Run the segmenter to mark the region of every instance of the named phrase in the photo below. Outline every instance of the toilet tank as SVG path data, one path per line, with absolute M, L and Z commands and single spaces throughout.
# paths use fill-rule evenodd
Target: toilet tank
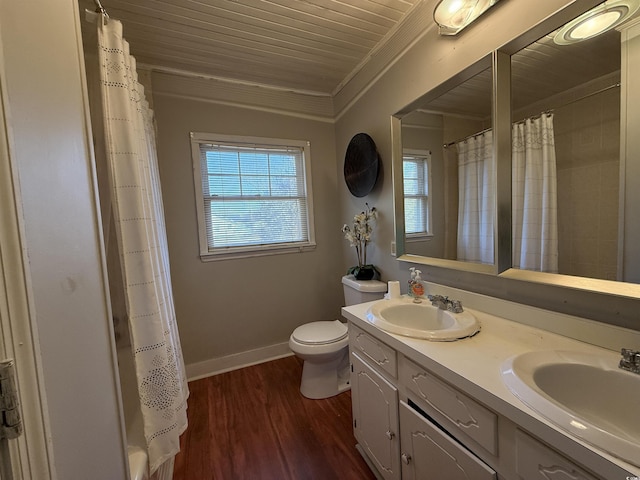
M 387 290 L 387 285 L 383 282 L 375 280 L 358 280 L 352 275 L 347 275 L 342 277 L 342 281 L 344 293 L 345 306 L 348 306 L 371 301 L 382 299 Z

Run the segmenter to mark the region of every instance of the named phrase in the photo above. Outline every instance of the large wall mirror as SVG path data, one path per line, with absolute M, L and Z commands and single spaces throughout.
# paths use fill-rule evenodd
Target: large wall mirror
M 408 260 L 488 273 L 495 273 L 495 235 L 496 227 L 495 164 L 492 145 L 492 60 L 487 57 L 405 108 L 393 117 L 394 140 L 394 188 L 396 227 L 400 226 L 396 241 L 400 251 Z
M 582 15 L 579 21 L 570 21 L 514 53 L 511 58 L 512 130 L 512 184 L 513 268 L 521 271 L 560 274 L 548 275 L 509 271 L 508 275 L 530 280 L 575 285 L 574 277 L 579 277 L 585 286 L 614 293 L 627 292 L 634 296 L 640 294 L 640 286 L 615 284 L 611 282 L 640 283 L 640 219 L 637 192 L 640 188 L 638 145 L 638 129 L 630 124 L 640 114 L 640 98 L 637 88 L 640 72 L 640 26 L 637 13 L 614 28 L 582 40 L 579 28 L 587 28 L 589 20 Z M 606 14 L 606 8 L 613 9 L 608 15 L 613 23 L 620 8 L 624 14 L 625 2 L 609 1 L 589 11 Z
M 483 60 L 392 116 L 396 237 L 402 260 L 498 274 L 504 277 L 636 298 L 640 298 L 640 11 L 603 34 L 590 36 L 581 22 L 576 33 L 590 38 L 574 43 L 561 40 L 559 30 L 599 2 L 575 2 L 500 50 L 510 59 L 507 65 Z M 494 256 L 465 258 L 460 249 L 460 236 L 464 232 L 465 182 L 463 171 L 466 149 L 477 149 L 474 158 L 481 158 L 481 141 L 494 133 L 494 158 L 501 162 L 493 194 L 498 196 L 498 207 L 493 209 Z M 430 200 L 430 216 L 422 224 L 419 198 L 424 190 Z M 511 145 L 495 154 L 496 132 Z M 610 0 L 605 7 L 624 10 L 623 2 Z M 418 167 L 423 162 L 427 165 L 428 183 Z M 506 75 L 510 82 L 499 81 Z M 482 201 L 475 208 L 482 211 Z

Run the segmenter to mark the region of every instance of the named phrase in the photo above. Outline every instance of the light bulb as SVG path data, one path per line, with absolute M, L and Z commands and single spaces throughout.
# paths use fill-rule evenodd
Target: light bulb
M 616 27 L 635 14 L 640 7 L 640 0 L 609 0 L 576 18 L 562 27 L 554 37 L 554 42 L 559 45 L 567 45 L 589 39 Z
M 440 28 L 440 34 L 447 35 L 455 35 L 473 21 L 485 11 L 499 0 L 441 0 L 434 12 L 434 19 Z
M 571 38 L 580 39 L 585 39 L 599 34 L 609 29 L 621 18 L 622 14 L 621 12 L 616 10 L 603 13 L 591 18 L 574 28 L 571 33 Z

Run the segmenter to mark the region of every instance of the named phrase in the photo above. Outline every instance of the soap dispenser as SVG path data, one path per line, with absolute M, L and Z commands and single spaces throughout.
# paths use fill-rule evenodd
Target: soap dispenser
M 411 274 L 411 278 L 408 283 L 409 283 L 409 294 L 413 299 L 414 304 L 423 302 L 421 297 L 425 294 L 424 286 L 422 282 L 421 276 L 420 276 L 422 272 L 414 267 L 411 267 L 410 270 Z

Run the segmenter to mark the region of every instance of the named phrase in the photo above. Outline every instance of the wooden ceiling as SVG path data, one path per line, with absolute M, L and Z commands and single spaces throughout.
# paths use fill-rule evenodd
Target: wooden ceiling
M 553 40 L 554 34 L 547 35 L 514 55 L 512 59 L 512 99 L 514 111 L 533 105 L 545 99 L 552 99 L 564 93 L 574 91 L 581 95 L 592 93 L 602 88 L 600 80 L 610 84 L 619 82 L 621 46 L 620 32 L 612 30 L 597 37 L 571 45 L 557 45 Z M 594 86 L 590 89 L 585 90 L 589 84 Z
M 122 21 L 125 36 L 138 63 L 162 71 L 176 71 L 325 95 L 334 94 L 389 38 L 404 23 L 421 0 L 134 0 L 103 0 L 102 4 L 110 17 Z M 96 10 L 92 0 L 80 0 L 81 9 Z
M 553 40 L 553 33 L 545 36 L 513 55 L 511 63 L 512 110 L 517 121 L 520 117 L 519 113 L 530 115 L 554 108 L 583 96 L 598 92 L 619 83 L 621 46 L 619 31 L 613 30 L 586 41 L 566 46 L 556 45 Z M 473 119 L 491 120 L 492 75 L 491 68 L 487 69 L 460 84 L 423 106 L 422 110 Z
M 428 0 L 101 0 L 111 18 L 122 20 L 125 36 L 139 65 L 156 71 L 181 73 L 231 81 L 247 86 L 258 85 L 306 93 L 320 97 L 333 97 L 353 76 L 370 62 L 390 61 L 394 56 L 394 38 L 404 36 L 405 46 L 415 34 L 417 24 L 422 32 L 433 12 Z M 613 83 L 619 70 L 620 48 L 620 32 L 612 32 L 572 46 L 557 46 L 549 34 L 513 56 L 512 65 L 512 99 L 514 111 L 592 82 L 596 88 L 603 84 L 595 79 Z M 491 70 L 489 69 L 428 104 L 425 109 L 476 118 L 491 118 Z M 94 0 L 79 0 L 80 9 L 95 10 Z M 82 22 L 84 30 L 88 30 L 88 22 Z

